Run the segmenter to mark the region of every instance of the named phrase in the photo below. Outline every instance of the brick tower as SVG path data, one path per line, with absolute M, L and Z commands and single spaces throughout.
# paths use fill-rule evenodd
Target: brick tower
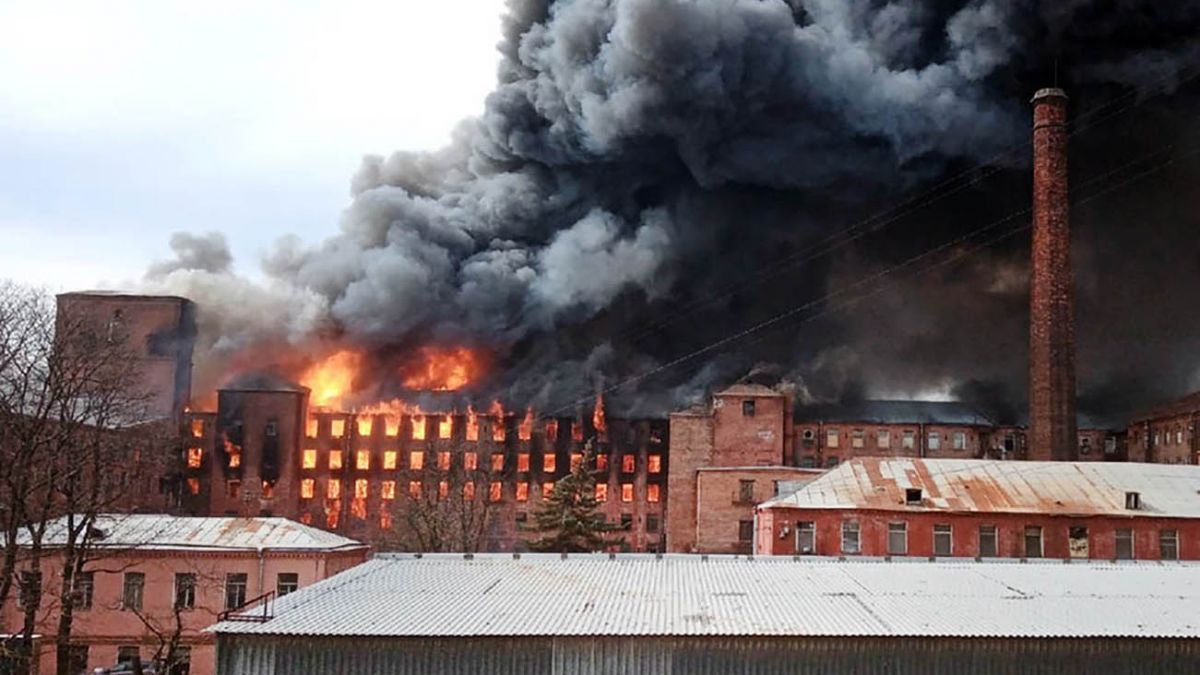
M 1040 89 L 1032 99 L 1034 110 L 1033 148 L 1033 219 L 1030 325 L 1029 460 L 1071 460 L 1077 457 L 1073 276 L 1070 257 L 1067 138 L 1067 96 L 1061 88 Z

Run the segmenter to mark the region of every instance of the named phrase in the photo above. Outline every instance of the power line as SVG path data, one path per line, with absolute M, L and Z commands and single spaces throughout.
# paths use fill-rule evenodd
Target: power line
M 691 360 L 774 326 L 802 312 L 889 277 L 899 270 L 909 267 L 938 253 L 955 247 L 1011 221 L 1031 213 L 1032 207 L 1026 207 L 875 273 L 863 278 L 847 287 L 793 307 L 756 324 L 634 376 L 602 389 L 599 393 L 605 395 L 639 382 Z M 1171 165 L 1177 160 L 1200 152 L 1200 145 L 1105 187 L 1073 202 L 1075 206 L 1082 206 L 1100 197 L 1111 193 Z M 960 260 L 972 254 L 1031 228 L 1033 223 L 1027 222 L 1022 226 L 1002 232 L 972 247 L 959 250 L 949 257 L 916 270 L 911 276 L 917 276 Z M 861 295 L 827 306 L 820 311 L 803 318 L 799 323 L 805 323 L 875 296 L 898 283 L 894 280 L 882 284 Z M 1127 162 L 1113 170 L 1085 182 L 1084 186 L 1093 184 L 1139 163 L 1158 151 Z M 571 410 L 593 400 L 593 394 L 556 409 L 551 415 Z M 1163 148 L 1172 148 L 1171 143 Z
M 985 160 L 895 205 L 835 232 L 800 251 L 773 263 L 747 279 L 732 284 L 715 294 L 693 301 L 654 321 L 640 330 L 625 331 L 620 337 L 637 341 L 709 305 L 732 296 L 778 275 L 788 269 L 821 258 L 866 236 L 880 231 L 916 212 L 966 189 L 999 172 L 1003 168 L 996 163 L 1008 155 L 1028 148 L 1032 142 L 1028 140 L 1013 145 Z M 1180 71 L 1172 70 L 1164 75 L 1077 115 L 1067 138 L 1072 138 L 1130 111 L 1154 97 L 1143 95 L 1171 79 L 1177 88 L 1200 76 L 1200 67 L 1193 72 L 1180 77 Z M 1101 115 L 1108 109 L 1131 99 L 1133 102 Z

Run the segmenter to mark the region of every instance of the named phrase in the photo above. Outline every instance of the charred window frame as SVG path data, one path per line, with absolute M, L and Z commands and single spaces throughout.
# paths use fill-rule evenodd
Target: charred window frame
M 756 401 L 752 400 L 742 400 L 742 413 L 743 417 L 754 417 L 756 413 Z

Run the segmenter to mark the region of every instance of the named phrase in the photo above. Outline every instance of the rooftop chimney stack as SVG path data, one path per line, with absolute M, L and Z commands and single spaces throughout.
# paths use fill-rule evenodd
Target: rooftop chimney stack
M 1034 111 L 1033 146 L 1033 213 L 1030 330 L 1029 460 L 1071 460 L 1077 458 L 1074 311 L 1074 295 L 1070 248 L 1067 140 L 1067 95 L 1060 88 L 1048 88 L 1037 91 L 1032 100 Z

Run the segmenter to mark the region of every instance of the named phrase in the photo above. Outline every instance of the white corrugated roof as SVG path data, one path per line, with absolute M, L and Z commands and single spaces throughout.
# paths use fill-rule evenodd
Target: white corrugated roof
M 1087 516 L 1094 515 L 1200 518 L 1200 466 L 1112 462 L 1053 462 L 896 458 L 858 458 L 849 460 L 796 492 L 773 499 L 761 505 L 818 509 L 927 510 L 969 512 L 1038 513 Z M 906 488 L 922 488 L 922 504 L 906 505 Z M 1138 492 L 1141 506 L 1135 510 L 1126 509 L 1125 493 Z
M 386 555 L 278 600 L 272 619 L 264 623 L 224 622 L 211 629 L 221 633 L 298 635 L 466 637 L 600 635 L 608 636 L 725 635 L 782 636 L 1200 637 L 1200 566 L 1188 563 L 1037 563 L 960 561 L 902 562 L 680 555 L 617 555 L 573 555 L 564 560 L 555 555 L 475 555 L 440 555 Z
M 98 545 L 108 548 L 132 548 L 146 550 L 180 549 L 227 550 L 336 550 L 364 546 L 360 542 L 284 518 L 272 517 L 241 518 L 227 517 L 185 517 L 157 514 L 106 514 L 97 519 L 96 526 L 103 534 Z M 63 517 L 47 525 L 44 542 L 47 547 L 66 544 L 67 518 Z M 23 533 L 20 542 L 25 544 L 29 536 Z

